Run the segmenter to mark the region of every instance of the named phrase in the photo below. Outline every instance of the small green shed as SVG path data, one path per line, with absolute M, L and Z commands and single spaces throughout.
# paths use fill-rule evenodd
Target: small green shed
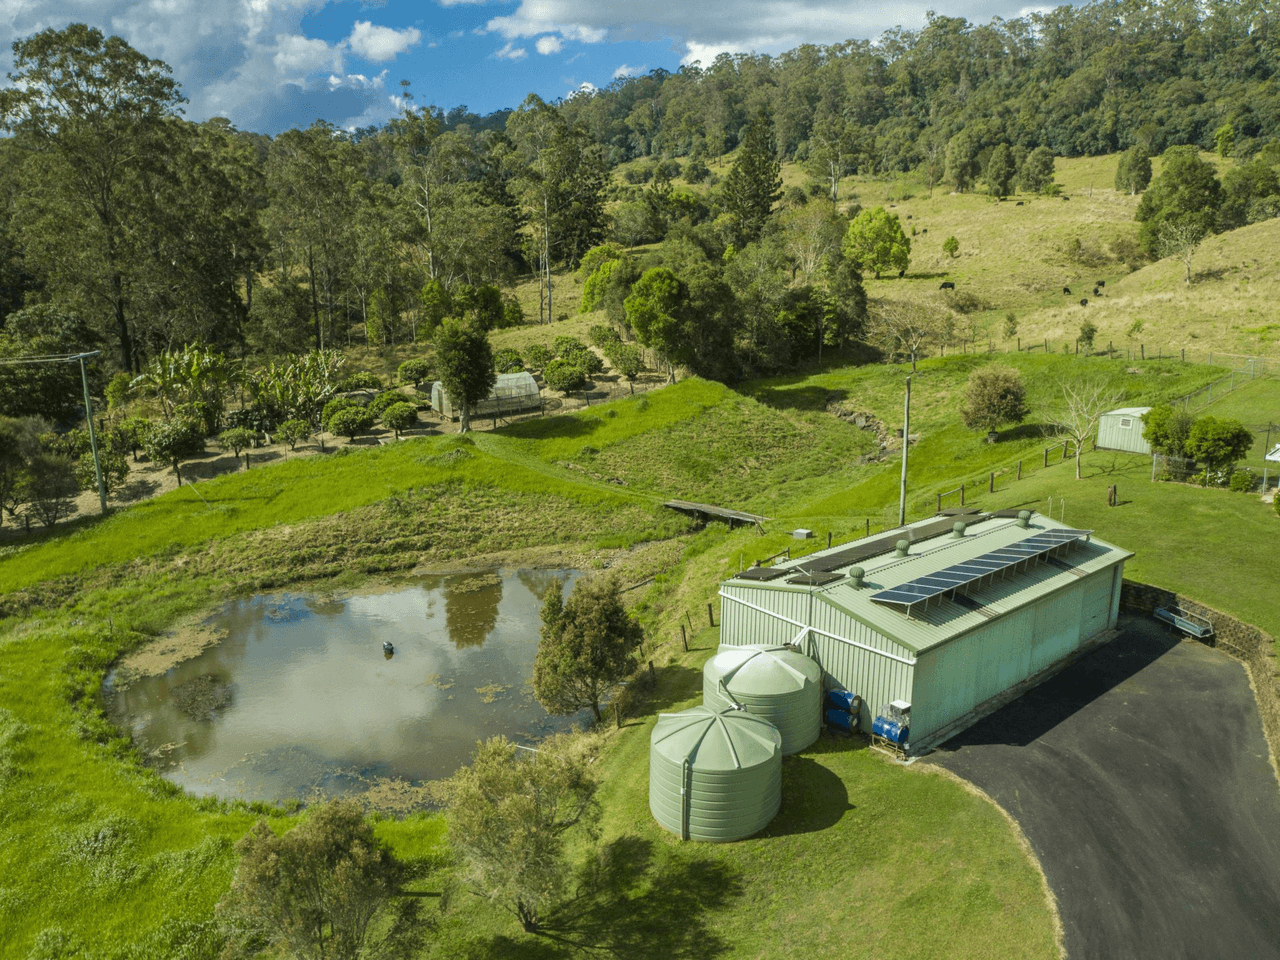
M 1143 438 L 1143 427 L 1142 416 L 1150 411 L 1151 407 L 1129 407 L 1118 409 L 1102 414 L 1099 420 L 1096 448 L 1102 449 L 1136 453 L 1149 455 L 1153 452 L 1148 441 Z

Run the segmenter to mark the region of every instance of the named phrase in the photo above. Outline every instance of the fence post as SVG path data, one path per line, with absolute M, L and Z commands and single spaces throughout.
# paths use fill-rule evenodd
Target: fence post
M 1047 469 L 1048 461 L 1048 456 L 1049 448 L 1045 448 L 1043 452 L 1043 466 Z
M 831 547 L 832 543 L 832 534 L 829 530 L 828 537 L 828 549 Z
M 1140 347 L 1141 355 L 1141 359 L 1145 361 L 1145 344 L 1141 344 Z
M 684 624 L 680 624 L 682 643 L 685 652 L 688 653 L 688 643 L 686 630 Z
M 935 513 L 940 513 L 941 509 L 941 500 L 942 496 L 939 492 L 936 497 L 937 501 L 936 506 Z
M 963 506 L 965 505 L 965 486 L 962 482 L 960 489 L 960 505 Z
M 989 493 L 995 493 L 995 473 L 991 472 L 989 476 Z
M 710 601 L 707 605 L 707 609 L 709 624 L 713 628 L 715 625 L 712 603 L 711 605 Z
M 651 686 L 656 684 L 656 676 L 653 661 L 649 659 L 648 663 L 648 667 L 651 684 Z
M 870 520 L 868 516 L 865 522 L 866 526 L 865 527 L 865 535 L 869 537 L 870 531 Z
M 1022 466 L 1022 462 L 1023 461 L 1019 460 L 1017 466 L 1017 480 L 1021 480 Z
M 1045 337 L 1043 346 L 1046 353 L 1048 352 L 1047 339 L 1047 337 Z

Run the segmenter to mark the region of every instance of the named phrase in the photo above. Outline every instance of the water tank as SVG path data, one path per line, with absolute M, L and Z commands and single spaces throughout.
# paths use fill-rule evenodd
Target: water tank
M 717 654 L 708 660 L 704 667 L 704 704 L 715 711 L 738 705 L 777 726 L 782 738 L 782 753 L 787 756 L 808 747 L 819 737 L 821 722 L 821 669 L 815 661 L 791 647 L 762 645 L 730 646 L 722 645 Z
M 684 839 L 723 842 L 739 840 L 758 832 L 774 818 L 781 804 L 781 736 L 772 724 L 747 712 L 731 709 L 717 712 L 703 705 L 680 713 L 660 715 L 651 735 L 650 768 L 650 808 L 657 822 Z

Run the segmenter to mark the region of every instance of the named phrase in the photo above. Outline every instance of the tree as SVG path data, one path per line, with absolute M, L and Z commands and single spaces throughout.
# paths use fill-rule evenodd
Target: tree
M 490 394 L 496 382 L 491 348 L 486 334 L 473 324 L 454 319 L 445 321 L 436 335 L 435 343 L 441 382 L 451 401 L 460 410 L 460 433 L 470 432 L 470 409 Z
M 842 249 L 845 257 L 858 263 L 864 271 L 870 268 L 878 279 L 882 270 L 903 271 L 908 267 L 910 256 L 910 241 L 904 234 L 898 216 L 887 212 L 882 206 L 871 210 L 864 210 L 850 223 L 843 240 Z
M 962 193 L 971 188 L 981 168 L 978 159 L 980 141 L 976 133 L 969 129 L 964 129 L 953 136 L 948 142 L 946 148 L 946 175 L 952 181 L 956 191 Z
M 31 458 L 40 452 L 39 437 L 48 430 L 49 424 L 37 417 L 12 418 L 0 416 L 0 507 L 12 517 L 16 516 L 17 508 L 23 500 L 24 481 L 27 476 Z
M 411 428 L 418 422 L 418 415 L 416 407 L 412 404 L 407 402 L 400 402 L 390 406 L 382 413 L 382 421 L 384 425 L 393 429 L 395 435 L 398 439 L 402 432 Z
M 611 365 L 626 380 L 633 383 L 643 368 L 643 356 L 639 347 L 634 344 L 619 342 L 610 348 L 607 355 Z
M 558 736 L 545 739 L 531 756 L 525 756 L 505 737 L 494 737 L 477 745 L 470 767 L 464 767 L 442 785 L 441 792 L 448 805 L 448 842 L 463 865 L 464 875 L 476 894 L 514 914 L 525 931 L 536 931 L 547 910 L 557 904 L 568 882 L 570 870 L 566 851 L 566 834 L 576 826 L 593 836 L 600 811 L 595 799 L 597 783 L 588 770 L 594 757 L 586 739 Z
M 1016 315 L 1011 311 L 1006 313 L 1003 329 L 1003 333 L 1006 340 L 1014 338 L 1017 334 L 1019 329 Z
M 1020 423 L 1025 420 L 1029 412 L 1026 400 L 1026 390 L 1018 370 L 1004 365 L 992 364 L 974 370 L 968 377 L 964 404 L 961 408 L 961 416 L 966 427 L 993 434 L 1000 425 L 1007 423 Z
M 640 343 L 656 350 L 668 361 L 668 375 L 673 376 L 671 365 L 685 363 L 692 359 L 693 353 L 692 333 L 687 311 L 688 293 L 686 285 L 666 266 L 648 269 L 633 286 L 631 293 L 624 302 L 627 322 L 632 326 Z
M 1210 233 L 1216 222 L 1221 201 L 1221 186 L 1211 165 L 1200 158 L 1198 151 L 1194 146 L 1177 146 L 1164 151 L 1162 172 L 1145 191 L 1136 213 L 1136 218 L 1141 224 L 1138 237 L 1152 257 L 1164 256 L 1161 249 L 1172 228 L 1181 239 L 1195 237 L 1197 241 Z
M 0 363 L 0 414 L 13 417 L 38 416 L 61 422 L 79 418 L 83 395 L 79 364 L 74 362 Z M 96 336 L 66 310 L 53 305 L 39 304 L 11 314 L 3 319 L 3 327 L 0 331 L 0 360 L 15 360 L 26 357 L 76 354 L 98 345 Z M 102 381 L 102 368 L 94 359 L 86 362 L 91 388 L 95 393 Z
M 243 427 L 236 427 L 223 431 L 218 437 L 218 442 L 225 449 L 233 450 L 233 456 L 238 457 L 241 450 L 245 450 L 246 464 L 246 469 L 250 469 L 249 449 L 256 443 L 258 435 L 257 431 Z
M 616 579 L 580 580 L 566 603 L 562 599 L 562 586 L 558 581 L 550 587 L 543 599 L 541 634 L 533 669 L 533 687 L 536 698 L 553 715 L 570 715 L 586 707 L 591 707 L 597 721 L 601 719 L 600 700 L 634 669 L 634 653 L 643 639 L 643 629 L 621 603 Z
M 1219 127 L 1214 135 L 1215 151 L 1221 159 L 1228 159 L 1234 150 L 1236 138 L 1232 124 L 1226 123 Z
M 397 377 L 401 383 L 411 384 L 416 390 L 422 382 L 430 377 L 431 369 L 430 362 L 424 358 L 411 358 L 401 363 L 397 370 Z
M 744 244 L 759 238 L 775 204 L 782 197 L 782 179 L 771 124 L 762 109 L 755 114 L 748 126 L 733 166 L 724 181 L 723 192 L 725 207 L 735 221 L 739 240 Z
M 1090 380 L 1076 381 L 1061 381 L 1060 388 L 1061 406 L 1053 421 L 1060 433 L 1064 434 L 1073 445 L 1077 480 L 1081 478 L 1081 460 L 1084 444 L 1094 436 L 1101 415 L 1114 407 L 1120 394 L 1100 381 Z
M 1159 258 L 1175 257 L 1183 262 L 1185 273 L 1185 284 L 1190 285 L 1192 280 L 1191 267 L 1194 256 L 1205 235 L 1205 228 L 1198 219 L 1170 220 L 1160 225 L 1157 241 L 1156 252 Z
M 951 258 L 955 258 L 958 254 L 960 245 L 958 239 L 954 236 L 949 236 L 944 242 L 942 247 L 943 251 Z
M 1019 174 L 1019 178 L 1023 188 L 1031 192 L 1040 193 L 1048 193 L 1053 184 L 1054 172 L 1054 154 L 1048 147 L 1040 146 L 1033 149 L 1024 162 Z
M 1154 406 L 1142 416 L 1143 428 L 1143 437 L 1155 451 L 1168 456 L 1183 458 L 1187 456 L 1186 445 L 1195 418 L 1183 408 L 1175 408 L 1168 404 Z
M 1077 340 L 1087 355 L 1092 352 L 1095 340 L 1098 330 L 1097 326 L 1092 320 L 1086 319 L 1080 326 Z
M 398 891 L 404 870 L 384 843 L 380 841 L 354 801 L 331 801 L 312 809 L 304 821 L 282 836 L 277 836 L 263 819 L 236 845 L 240 858 L 232 886 L 219 905 L 219 912 L 237 920 L 248 932 L 264 938 L 270 944 L 305 960 L 354 960 L 364 954 L 374 920 L 380 910 Z
M 1152 167 L 1149 155 L 1141 146 L 1136 145 L 1129 148 L 1122 153 L 1118 162 L 1115 183 L 1115 190 L 1135 195 L 1145 190 L 1150 183 L 1152 175 Z
M 18 496 L 21 501 L 26 503 L 46 527 L 52 527 L 59 519 L 70 514 L 74 508 L 73 498 L 80 490 L 72 460 L 62 455 L 41 452 L 32 455 L 19 483 Z
M 288 443 L 291 451 L 295 450 L 297 443 L 310 438 L 312 434 L 312 427 L 306 420 L 298 419 L 291 419 L 281 423 L 277 431 L 277 436 L 282 440 Z
M 34 215 L 25 218 L 27 260 L 51 282 L 64 287 L 99 312 L 114 330 L 122 368 L 136 371 L 132 288 L 139 251 L 138 237 L 154 235 L 142 180 L 147 175 L 160 174 L 167 157 L 167 123 L 183 100 L 166 64 L 143 56 L 118 37 L 109 37 L 80 22 L 59 31 L 51 28 L 13 44 L 14 64 L 10 85 L 0 91 L 0 126 L 15 133 L 31 156 L 24 166 Z M 73 208 L 85 215 L 62 215 Z
M 543 378 L 548 388 L 567 393 L 584 389 L 588 381 L 588 375 L 582 367 L 568 360 L 561 358 L 557 358 L 548 363 L 543 370 Z
M 1191 426 L 1185 445 L 1186 452 L 1191 458 L 1205 461 L 1204 482 L 1207 486 L 1209 471 L 1216 465 L 1232 465 L 1247 455 L 1254 442 L 1253 434 L 1237 420 L 1204 415 Z
M 182 461 L 198 456 L 204 452 L 205 442 L 203 430 L 197 421 L 181 417 L 176 417 L 170 420 L 153 423 L 144 439 L 143 446 L 148 458 L 154 462 L 167 464 L 174 470 L 178 485 L 182 484 L 180 465 Z
M 905 354 L 910 358 L 913 373 L 917 368 L 918 356 L 928 342 L 943 338 L 949 331 L 951 319 L 947 314 L 926 304 L 909 301 L 883 301 L 869 312 L 868 338 L 889 355 Z
M 995 196 L 1006 197 L 1011 191 L 1017 170 L 1014 163 L 1012 151 L 1008 144 L 1003 143 L 996 146 L 988 159 L 985 171 L 985 176 L 990 193 Z
M 1275 217 L 1280 209 L 1280 179 L 1271 165 L 1262 160 L 1254 160 L 1248 163 L 1229 169 L 1222 179 L 1222 198 L 1217 229 L 1223 231 L 1239 228 L 1248 224 Z
M 327 421 L 328 430 L 332 433 L 344 436 L 353 441 L 360 435 L 368 432 L 373 428 L 376 417 L 373 411 L 354 403 L 334 411 Z

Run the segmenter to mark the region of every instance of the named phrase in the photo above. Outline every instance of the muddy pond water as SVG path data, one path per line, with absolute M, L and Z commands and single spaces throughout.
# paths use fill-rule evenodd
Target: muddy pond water
M 450 775 L 469 759 L 477 740 L 500 734 L 526 744 L 584 719 L 550 717 L 534 698 L 529 684 L 540 625 L 541 598 L 554 579 L 565 581 L 567 594 L 578 574 L 574 570 L 501 570 L 485 573 L 425 576 L 365 595 L 325 598 L 285 593 L 233 602 L 207 623 L 226 638 L 160 676 L 131 679 L 109 674 L 103 689 L 108 713 L 167 778 L 192 794 L 269 801 L 400 790 Z M 383 653 L 386 641 L 394 645 L 394 655 Z

